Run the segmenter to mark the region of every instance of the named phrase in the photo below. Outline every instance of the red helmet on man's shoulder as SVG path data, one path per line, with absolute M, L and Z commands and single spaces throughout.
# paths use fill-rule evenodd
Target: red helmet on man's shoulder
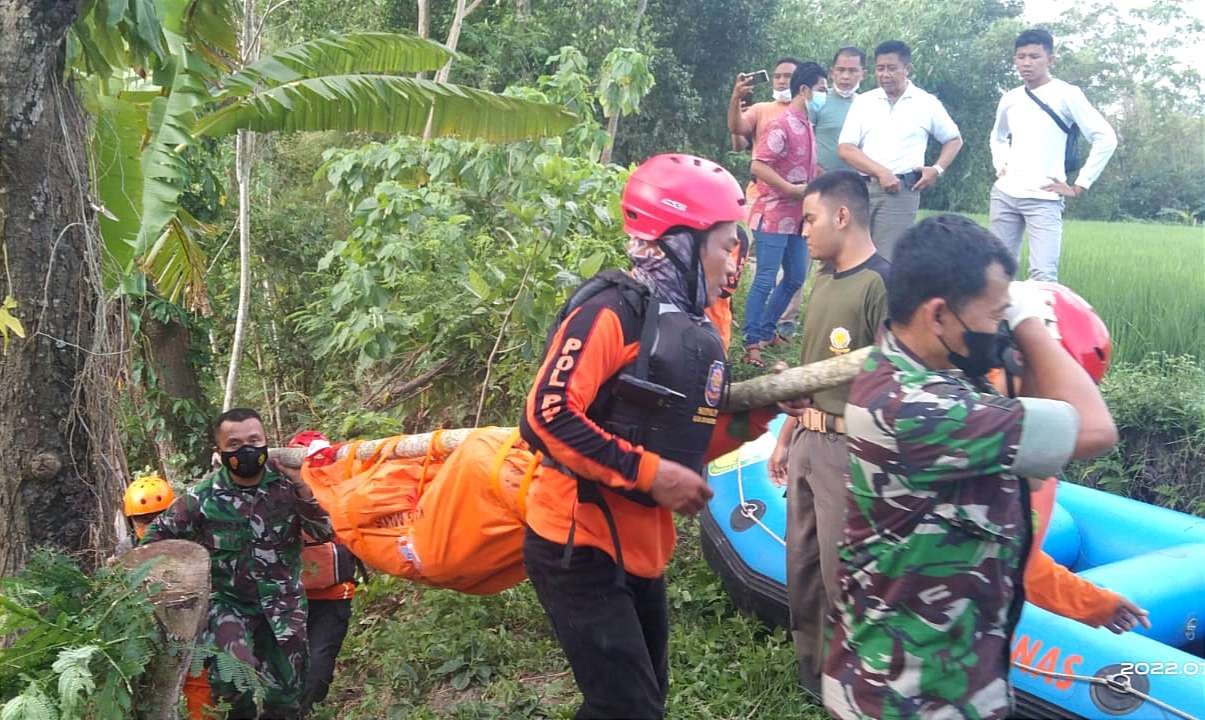
M 1038 286 L 1049 292 L 1057 326 L 1055 330 L 1061 344 L 1088 373 L 1096 383 L 1100 383 L 1109 367 L 1112 351 L 1111 339 L 1106 325 L 1091 305 L 1075 292 L 1063 285 L 1053 282 L 1036 282 Z
M 625 186 L 621 202 L 625 232 L 634 238 L 650 241 L 660 238 L 671 228 L 679 226 L 705 230 L 720 222 L 745 220 L 747 214 L 745 197 L 739 183 L 726 169 L 712 161 L 686 154 L 671 153 L 653 156 L 633 170 Z

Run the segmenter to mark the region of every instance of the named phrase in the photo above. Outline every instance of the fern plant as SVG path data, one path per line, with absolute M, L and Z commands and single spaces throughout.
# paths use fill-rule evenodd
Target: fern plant
M 111 718 L 131 717 L 136 684 L 161 643 L 145 581 L 148 569 L 103 568 L 88 577 L 70 557 L 39 550 L 20 574 L 0 584 L 0 635 L 6 643 L 0 650 L 0 718 L 7 720 Z
M 0 580 L 0 720 L 85 720 L 134 717 L 135 694 L 152 658 L 175 656 L 190 649 L 168 644 L 159 631 L 149 596 L 158 589 L 147 581 L 150 564 L 131 570 L 118 566 L 102 568 L 89 577 L 71 558 L 46 550 L 37 551 L 18 576 Z M 265 689 L 254 668 L 209 644 L 192 648 L 192 673 L 198 673 L 207 662 L 216 668 L 217 677 L 241 691 L 251 692 L 260 706 Z

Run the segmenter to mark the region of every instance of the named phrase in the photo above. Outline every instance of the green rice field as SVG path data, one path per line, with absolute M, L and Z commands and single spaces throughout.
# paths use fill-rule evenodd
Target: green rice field
M 1096 308 L 1109 328 L 1114 342 L 1115 362 L 1136 362 L 1151 352 L 1192 355 L 1199 360 L 1205 359 L 1205 227 L 1086 221 L 1066 222 L 1059 280 L 1078 292 Z M 976 217 L 982 223 L 987 217 Z

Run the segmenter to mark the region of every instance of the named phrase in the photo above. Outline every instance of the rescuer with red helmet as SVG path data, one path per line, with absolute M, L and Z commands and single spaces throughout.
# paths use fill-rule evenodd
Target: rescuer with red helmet
M 585 282 L 563 307 L 554 324 L 519 428 L 525 441 L 543 456 L 544 467 L 530 489 L 524 550 L 526 568 L 585 699 L 576 717 L 662 717 L 668 684 L 668 620 L 664 572 L 676 541 L 672 512 L 689 515 L 700 511 L 712 494 L 702 476 L 705 459 L 761 433 L 757 416 L 719 413 L 728 377 L 724 343 L 704 310 L 718 300 L 729 276 L 735 271 L 734 252 L 739 242 L 737 224 L 748 214 L 737 179 L 714 162 L 684 154 L 665 154 L 648 159 L 630 175 L 621 201 L 631 272 L 605 271 Z

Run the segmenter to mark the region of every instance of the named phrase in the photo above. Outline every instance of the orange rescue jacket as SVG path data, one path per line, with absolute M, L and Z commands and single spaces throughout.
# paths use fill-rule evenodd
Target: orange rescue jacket
M 586 303 L 569 314 L 553 336 L 526 402 L 524 420 L 554 460 L 573 474 L 568 474 L 555 467 L 543 467 L 531 485 L 526 522 L 535 533 L 554 543 L 567 544 L 571 525 L 575 525 L 574 545 L 599 548 L 616 558 L 614 544 L 603 513 L 597 505 L 578 502 L 577 479 L 571 475 L 615 489 L 649 491 L 658 468 L 659 456 L 605 430 L 586 415 L 604 383 L 637 359 L 642 324 L 601 303 Z M 649 507 L 612 493 L 605 498 L 614 518 L 626 572 L 642 577 L 660 577 L 671 557 L 676 537 L 671 511 L 659 506 Z M 706 457 L 716 457 L 763 433 L 776 409 L 718 417 Z

